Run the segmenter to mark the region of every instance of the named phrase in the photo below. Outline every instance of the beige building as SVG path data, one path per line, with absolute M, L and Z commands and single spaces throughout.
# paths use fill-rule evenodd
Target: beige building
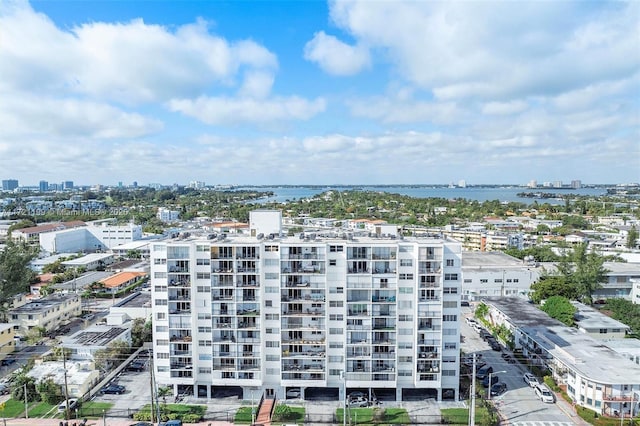
M 79 398 L 88 393 L 91 389 L 99 380 L 99 372 L 91 361 L 78 362 L 66 361 L 67 378 L 67 388 L 69 397 Z M 28 377 L 34 378 L 37 383 L 50 378 L 55 383 L 60 386 L 64 393 L 65 378 L 63 362 L 57 361 L 45 362 L 35 365 L 27 374 Z
M 5 359 L 7 355 L 15 350 L 15 344 L 13 324 L 0 324 L 0 360 Z
M 53 294 L 44 298 L 34 300 L 19 307 L 9 310 L 8 314 L 10 322 L 14 323 L 14 329 L 25 333 L 35 327 L 42 327 L 49 331 L 54 329 L 62 325 L 66 325 L 70 319 L 81 314 L 81 304 L 80 295 L 74 294 Z

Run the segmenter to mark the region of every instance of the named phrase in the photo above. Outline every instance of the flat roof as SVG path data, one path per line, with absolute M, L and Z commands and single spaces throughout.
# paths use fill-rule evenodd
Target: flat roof
M 81 289 L 94 282 L 98 281 L 111 275 L 113 275 L 113 272 L 97 271 L 92 271 L 84 274 L 69 281 L 62 283 L 54 284 L 54 288 L 64 290 Z
M 151 241 L 147 240 L 135 240 L 137 241 L 133 241 L 122 244 L 112 248 L 114 250 L 122 251 L 123 250 L 137 250 L 142 249 L 149 245 Z
M 118 338 L 124 333 L 128 332 L 129 328 L 121 326 L 97 325 L 93 325 L 85 329 L 77 332 L 70 336 L 62 338 L 62 346 L 107 346 L 109 343 Z
M 82 266 L 88 263 L 95 262 L 116 256 L 112 253 L 91 253 L 76 259 L 71 260 L 62 262 L 63 265 L 70 266 Z
M 47 310 L 64 302 L 74 299 L 80 299 L 80 296 L 76 294 L 67 294 L 55 293 L 44 298 L 33 300 L 17 308 L 11 309 L 9 312 L 17 314 L 24 313 L 30 313 L 43 311 Z
M 8 323 L 0 323 L 0 332 L 3 332 L 8 329 L 13 329 L 14 324 Z
M 527 266 L 527 264 L 521 260 L 499 251 L 491 252 L 472 252 L 464 251 L 462 254 L 462 268 L 485 268 L 489 269 L 497 267 L 499 268 L 508 267 L 520 267 Z
M 132 295 L 132 296 L 116 304 L 115 307 L 135 308 L 146 307 L 151 307 L 151 292 L 139 292 Z
M 502 298 L 495 297 L 484 299 L 485 303 L 494 307 L 507 316 L 515 326 L 534 340 L 556 359 L 578 372 L 583 376 L 600 383 L 607 384 L 640 384 L 640 368 L 626 357 L 605 345 L 602 340 L 597 340 L 582 332 L 576 328 L 568 327 L 556 320 L 551 318 L 533 305 L 519 298 Z
M 572 304 L 577 310 L 575 317 L 578 324 L 579 328 L 592 329 L 598 329 L 602 328 L 613 329 L 629 330 L 630 327 L 606 315 L 591 307 L 576 301 L 571 301 Z
M 640 278 L 640 263 L 620 262 L 604 262 L 603 267 L 609 271 L 606 275 L 610 276 L 613 275 L 636 275 Z

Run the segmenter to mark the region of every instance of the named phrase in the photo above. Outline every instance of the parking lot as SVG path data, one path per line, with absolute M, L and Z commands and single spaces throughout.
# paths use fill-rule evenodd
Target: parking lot
M 500 382 L 506 383 L 506 390 L 503 394 L 493 397 L 494 403 L 502 418 L 512 424 L 529 421 L 548 422 L 570 425 L 579 424 L 579 418 L 569 410 L 560 409 L 566 404 L 562 401 L 554 403 L 543 403 L 535 393 L 534 389 L 525 382 L 524 375 L 529 370 L 515 358 L 512 353 L 503 347 L 499 350 L 493 350 L 489 344 L 481 338 L 479 332 L 473 329 L 466 321 L 461 321 L 461 332 L 465 337 L 464 342 L 461 346 L 464 353 L 469 354 L 476 353 L 485 363 L 493 368 L 493 375 L 498 376 Z M 470 308 L 463 308 L 462 313 L 467 317 L 473 316 Z M 483 396 L 487 396 L 486 392 Z

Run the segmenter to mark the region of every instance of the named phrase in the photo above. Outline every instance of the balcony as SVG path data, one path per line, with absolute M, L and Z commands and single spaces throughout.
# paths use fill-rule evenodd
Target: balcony
M 183 334 L 181 335 L 174 335 L 170 336 L 170 342 L 183 342 L 188 343 L 192 342 L 192 336 L 189 334 Z
M 608 402 L 630 402 L 634 399 L 633 394 L 623 395 L 619 394 L 603 393 L 602 400 Z

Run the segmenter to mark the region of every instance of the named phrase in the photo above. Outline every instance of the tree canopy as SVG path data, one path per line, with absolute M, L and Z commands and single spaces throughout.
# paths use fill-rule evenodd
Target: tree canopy
M 568 326 L 575 326 L 575 320 L 574 316 L 577 310 L 566 297 L 560 296 L 553 296 L 545 300 L 547 301 L 540 308 L 551 317 L 556 319 Z
M 37 248 L 30 246 L 25 243 L 16 243 L 9 240 L 4 250 L 0 251 L 0 309 L 4 309 L 5 303 L 9 302 L 14 295 L 27 291 L 30 283 L 34 282 L 35 274 L 29 267 L 30 262 L 36 257 L 38 252 Z

